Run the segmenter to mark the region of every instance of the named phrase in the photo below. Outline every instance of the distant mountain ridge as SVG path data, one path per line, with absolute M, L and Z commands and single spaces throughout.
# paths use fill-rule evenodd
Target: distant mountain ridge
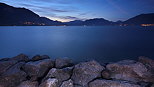
M 126 24 L 132 24 L 136 25 L 145 24 L 154 24 L 154 13 L 151 13 L 147 14 L 141 14 L 132 18 L 129 19 L 123 22 Z
M 0 3 L 0 25 L 5 25 L 3 26 L 7 25 L 5 26 L 14 25 L 60 25 L 64 24 L 62 22 L 54 21 L 44 17 L 41 17 L 33 12 L 27 9 L 23 8 L 17 8 L 7 5 L 3 3 Z
M 45 17 L 41 17 L 37 14 L 25 8 L 18 8 L 11 6 L 8 5 L 3 3 L 0 3 L 0 26 L 65 26 L 63 25 L 70 26 L 97 26 L 114 25 L 133 25 L 150 24 L 154 24 L 154 13 L 146 14 L 142 14 L 134 17 L 122 22 L 123 21 L 119 21 L 115 22 L 107 20 L 103 18 L 99 18 L 89 19 L 84 21 L 80 20 L 78 20 L 67 22 L 54 21 L 49 19 Z
M 87 26 L 99 26 L 108 25 L 112 25 L 114 22 L 106 20 L 102 18 L 96 18 L 92 19 L 89 19 L 84 21 L 78 20 L 67 22 L 65 22 L 63 23 L 69 26 L 82 26 L 86 25 Z

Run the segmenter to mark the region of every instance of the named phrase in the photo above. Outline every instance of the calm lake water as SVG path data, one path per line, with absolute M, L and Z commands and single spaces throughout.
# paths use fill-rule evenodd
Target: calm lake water
M 133 27 L 118 27 L 113 26 L 93 27 L 73 26 L 65 27 L 59 26 L 61 27 L 55 26 L 23 26 L 12 26 L 8 27 L 0 27 L 0 58 L 7 57 L 12 57 L 20 53 L 22 53 L 26 54 L 31 57 L 37 54 L 41 54 L 40 55 L 44 54 L 48 55 L 52 58 L 63 57 L 68 57 L 76 61 L 83 61 L 95 59 L 95 60 L 103 62 L 110 62 L 117 61 L 123 59 L 137 59 L 139 55 L 140 56 L 146 56 L 154 59 L 154 27 L 143 27 L 139 26 Z

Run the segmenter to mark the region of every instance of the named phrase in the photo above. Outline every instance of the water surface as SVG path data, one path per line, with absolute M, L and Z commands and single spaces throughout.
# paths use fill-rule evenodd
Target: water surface
M 22 53 L 26 54 L 31 57 L 37 54 L 41 54 L 40 55 L 44 54 L 48 55 L 52 58 L 63 57 L 68 57 L 76 61 L 81 61 L 90 60 L 94 59 L 98 61 L 107 62 L 117 61 L 123 59 L 137 59 L 138 56 L 147 56 L 151 58 L 154 58 L 154 27 L 143 27 L 139 26 L 127 27 L 111 26 L 95 27 L 87 26 L 89 27 L 77 26 L 71 26 L 67 27 L 59 26 L 61 27 L 55 26 L 9 26 L 5 27 L 0 27 L 0 58 L 7 57 L 12 57 L 20 53 Z

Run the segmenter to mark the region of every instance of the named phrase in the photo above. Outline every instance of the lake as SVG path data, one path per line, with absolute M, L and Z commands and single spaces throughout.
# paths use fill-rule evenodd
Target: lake
M 43 55 L 44 54 L 48 55 L 52 58 L 64 57 L 68 57 L 76 61 L 96 60 L 102 62 L 109 62 L 118 61 L 124 59 L 137 59 L 139 55 L 140 56 L 146 56 L 150 58 L 154 59 L 154 27 L 129 26 L 125 27 L 115 26 L 85 26 L 87 27 L 79 26 L 4 26 L 6 27 L 1 26 L 0 29 L 0 58 L 8 57 L 12 57 L 18 54 L 23 53 L 31 57 L 37 54 Z

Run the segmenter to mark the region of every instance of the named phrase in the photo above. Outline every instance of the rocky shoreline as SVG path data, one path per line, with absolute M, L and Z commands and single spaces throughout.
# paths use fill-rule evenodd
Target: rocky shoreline
M 113 63 L 101 64 L 95 61 L 82 62 L 74 65 L 72 60 L 67 58 L 59 58 L 52 60 L 49 56 L 45 55 L 41 56 L 37 55 L 32 58 L 27 58 L 29 57 L 23 54 L 19 55 L 12 58 L 6 58 L 0 59 L 0 87 L 154 87 L 154 60 L 144 57 L 139 57 L 138 61 L 130 60 L 124 60 L 117 62 Z

